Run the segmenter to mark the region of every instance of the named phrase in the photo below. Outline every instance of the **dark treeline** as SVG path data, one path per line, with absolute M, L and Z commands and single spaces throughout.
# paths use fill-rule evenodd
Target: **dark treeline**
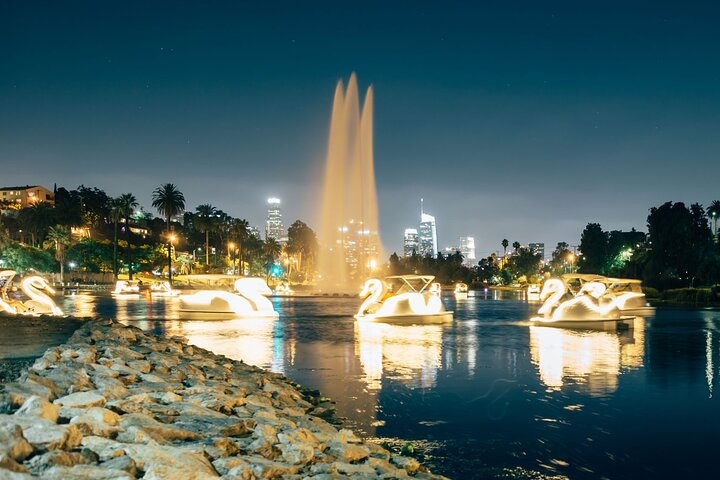
M 682 202 L 667 202 L 660 206 L 651 208 L 647 220 L 648 235 L 637 232 L 605 232 L 598 223 L 589 223 L 582 233 L 580 247 L 582 255 L 579 261 L 580 272 L 595 273 L 642 279 L 646 285 L 661 289 L 715 285 L 720 283 L 720 245 L 717 233 L 717 221 L 720 214 L 720 201 L 715 201 L 706 209 L 696 203 L 688 207 Z
M 184 196 L 173 184 L 164 184 L 153 193 L 153 205 L 160 216 L 152 214 L 139 205 L 134 195 L 129 193 L 113 198 L 101 189 L 82 185 L 75 189 L 56 188 L 53 202 L 39 202 L 23 208 L 8 202 L 0 203 L 0 268 L 10 268 L 22 272 L 33 270 L 44 273 L 63 272 L 68 268 L 73 272 L 109 273 L 126 275 L 131 278 L 137 272 L 167 272 L 169 248 L 173 269 L 178 273 L 229 273 L 276 276 L 298 282 L 311 278 L 317 250 L 317 240 L 311 228 L 301 221 L 294 222 L 289 228 L 287 243 L 282 245 L 274 238 L 263 239 L 243 218 L 235 218 L 209 204 L 198 205 L 194 211 L 186 208 Z

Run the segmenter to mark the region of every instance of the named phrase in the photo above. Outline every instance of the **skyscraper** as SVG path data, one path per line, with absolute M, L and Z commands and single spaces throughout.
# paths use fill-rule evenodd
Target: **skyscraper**
M 435 217 L 424 212 L 424 203 L 422 198 L 421 200 L 421 221 L 419 227 L 419 237 L 418 241 L 419 245 L 419 249 L 418 253 L 424 256 L 428 254 L 432 256 L 436 255 L 438 251 L 438 244 Z
M 276 198 L 268 198 L 267 202 L 268 204 L 266 227 L 266 238 L 272 238 L 279 242 L 284 241 L 285 239 L 285 232 L 283 227 L 282 216 L 280 205 L 280 199 Z
M 537 255 L 538 255 L 539 253 L 541 261 L 545 259 L 545 248 L 544 243 L 529 243 L 528 245 L 528 249 L 533 253 Z
M 474 266 L 476 263 L 475 245 L 475 241 L 474 237 L 470 236 L 464 236 L 460 238 L 460 251 L 463 256 L 463 263 L 468 266 Z
M 404 235 L 404 245 L 403 251 L 405 257 L 410 257 L 414 253 L 419 254 L 418 230 L 414 228 L 406 228 Z

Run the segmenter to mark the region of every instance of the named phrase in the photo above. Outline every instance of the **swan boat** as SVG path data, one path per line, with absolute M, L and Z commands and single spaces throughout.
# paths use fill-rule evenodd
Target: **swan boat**
M 579 286 L 580 290 L 586 284 L 590 282 L 598 282 L 606 285 L 606 290 L 602 295 L 612 299 L 617 307 L 623 315 L 648 316 L 655 314 L 655 308 L 648 305 L 645 295 L 642 290 L 642 280 L 607 277 L 601 275 L 589 274 L 565 274 L 560 277 L 567 286 L 574 285 Z
M 180 290 L 174 290 L 168 281 L 159 281 L 153 282 L 150 286 L 150 292 L 152 296 L 176 296 L 180 294 Z
M 51 297 L 56 292 L 43 277 L 37 276 L 29 276 L 24 278 L 20 284 L 20 288 L 27 299 L 23 301 L 10 299 L 7 293 L 10 291 L 13 279 L 17 273 L 13 270 L 0 271 L 0 312 L 14 314 L 37 316 L 47 314 L 49 315 L 60 316 L 64 315 L 62 311 Z
M 630 327 L 635 317 L 622 314 L 614 297 L 606 294 L 607 286 L 599 281 L 586 281 L 574 296 L 567 284 L 561 279 L 554 278 L 546 281 L 539 298 L 544 303 L 538 311 L 538 316 L 532 317 L 531 321 L 536 324 L 581 328 L 591 327 L 606 330 L 613 330 L 621 326 Z
M 463 299 L 468 297 L 468 288 L 467 284 L 460 282 L 455 285 L 454 293 L 455 297 L 459 299 Z
M 278 313 L 274 310 L 272 302 L 265 297 L 272 295 L 272 291 L 262 278 L 249 277 L 235 280 L 233 292 L 221 290 L 202 290 L 195 293 L 182 295 L 178 297 L 180 305 L 179 312 L 195 317 L 217 317 L 228 318 L 246 317 L 257 318 L 263 317 L 278 318 Z
M 453 318 L 453 312 L 445 310 L 439 295 L 431 291 L 434 275 L 402 275 L 387 277 L 383 279 L 373 278 L 366 281 L 359 296 L 365 299 L 354 318 L 363 321 L 373 321 L 402 324 L 432 324 L 450 322 Z
M 119 280 L 116 282 L 115 289 L 110 293 L 114 296 L 122 296 L 131 295 L 135 296 L 139 295 L 140 291 L 140 286 L 139 281 L 133 280 Z

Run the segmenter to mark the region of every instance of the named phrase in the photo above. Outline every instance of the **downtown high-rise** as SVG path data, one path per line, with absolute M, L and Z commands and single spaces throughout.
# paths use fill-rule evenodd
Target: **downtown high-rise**
M 437 254 L 438 250 L 437 231 L 435 217 L 424 212 L 424 203 L 422 198 L 421 200 L 421 220 L 418 231 L 418 254 L 424 256 L 428 255 L 433 256 Z
M 281 208 L 280 207 L 280 198 L 268 198 L 267 202 L 268 204 L 266 226 L 266 239 L 272 238 L 279 242 L 285 241 L 285 237 L 286 237 L 283 225 Z

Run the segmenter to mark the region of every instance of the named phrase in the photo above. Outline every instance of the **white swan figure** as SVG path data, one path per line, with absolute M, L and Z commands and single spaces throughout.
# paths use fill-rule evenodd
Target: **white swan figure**
M 264 296 L 273 294 L 265 281 L 259 278 L 243 278 L 236 281 L 234 285 L 236 293 L 218 290 L 203 290 L 193 294 L 179 295 L 180 312 L 207 314 L 217 314 L 237 316 L 266 317 L 277 317 L 278 313 L 274 309 L 272 303 Z
M 58 307 L 54 301 L 47 293 L 54 295 L 55 292 L 44 278 L 37 276 L 31 276 L 23 279 L 21 286 L 23 292 L 31 299 L 22 303 L 27 310 L 19 313 L 26 314 L 51 314 L 57 316 L 63 315 L 62 310 Z
M 179 290 L 173 290 L 169 282 L 167 281 L 159 281 L 151 284 L 150 289 L 151 295 L 156 296 L 175 296 L 179 294 Z
M 387 286 L 379 279 L 374 278 L 366 281 L 359 296 L 365 298 L 356 315 L 356 319 L 373 320 L 404 320 L 421 322 L 440 322 L 452 319 L 452 312 L 445 311 L 439 296 L 432 294 L 425 295 L 419 292 L 406 292 L 388 296 Z
M 606 289 L 605 285 L 599 282 L 589 282 L 585 284 L 575 297 L 566 300 L 568 293 L 565 283 L 558 279 L 550 279 L 545 282 L 541 295 L 541 299 L 545 299 L 544 303 L 537 313 L 544 317 L 533 318 L 533 320 L 546 323 L 559 322 L 581 322 L 615 320 L 621 319 L 621 314 L 612 298 L 602 297 Z
M 17 309 L 9 299 L 7 296 L 7 291 L 9 288 L 16 273 L 14 270 L 5 270 L 0 272 L 0 312 L 4 312 L 9 313 L 13 315 L 17 313 Z
M 115 288 L 111 293 L 113 295 L 139 295 L 140 289 L 138 282 L 133 281 L 117 280 Z

